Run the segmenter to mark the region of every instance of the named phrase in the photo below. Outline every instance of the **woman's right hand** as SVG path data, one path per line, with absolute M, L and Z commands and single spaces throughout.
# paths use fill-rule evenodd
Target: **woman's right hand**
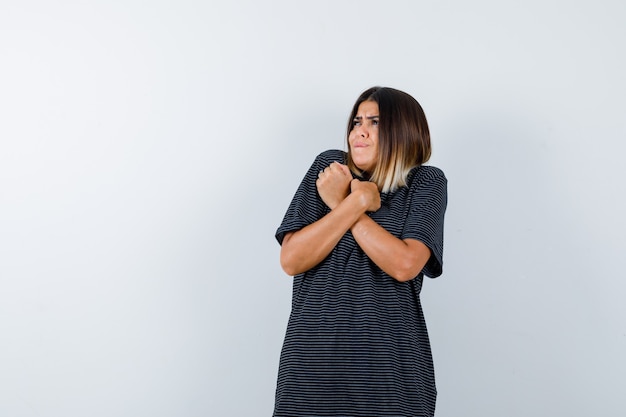
M 351 193 L 359 196 L 362 202 L 365 207 L 365 211 L 370 212 L 376 211 L 380 208 L 381 204 L 380 193 L 376 184 L 372 182 L 368 181 L 361 181 L 357 179 L 353 179 L 350 184 Z

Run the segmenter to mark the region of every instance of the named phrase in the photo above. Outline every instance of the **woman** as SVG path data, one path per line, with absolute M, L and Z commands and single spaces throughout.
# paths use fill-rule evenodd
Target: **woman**
M 274 413 L 274 417 L 321 416 L 434 416 L 436 394 L 433 366 L 428 336 L 419 298 L 423 276 L 436 277 L 442 273 L 443 225 L 447 201 L 446 178 L 440 169 L 423 165 L 431 155 L 429 131 L 424 113 L 418 102 L 408 94 L 391 88 L 374 87 L 366 91 L 357 99 L 350 116 L 347 137 L 348 152 L 333 150 L 324 152 L 317 157 L 298 189 L 276 234 L 281 247 L 280 260 L 285 273 L 294 276 L 292 310 L 281 355 Z

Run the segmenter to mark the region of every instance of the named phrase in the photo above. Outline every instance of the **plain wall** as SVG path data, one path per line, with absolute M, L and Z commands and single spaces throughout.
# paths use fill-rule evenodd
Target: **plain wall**
M 444 169 L 449 181 L 443 276 L 425 283 L 422 297 L 433 348 L 439 393 L 437 416 L 626 416 L 626 387 L 625 170 L 622 156 L 626 150 L 626 3 L 619 1 L 318 1 L 123 1 L 1 1 L 0 9 L 0 417 L 151 416 L 271 416 L 279 355 L 291 303 L 291 279 L 280 270 L 274 233 L 299 182 L 318 152 L 331 148 L 343 149 L 348 112 L 359 93 L 375 84 L 408 91 L 422 103 L 430 123 L 434 149 L 431 164 Z

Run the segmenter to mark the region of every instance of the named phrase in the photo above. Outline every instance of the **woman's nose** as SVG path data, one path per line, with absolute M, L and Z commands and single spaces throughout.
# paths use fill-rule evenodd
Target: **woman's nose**
M 362 125 L 361 125 L 359 126 L 358 127 L 357 134 L 362 137 L 366 137 L 369 136 L 369 131 L 366 126 Z

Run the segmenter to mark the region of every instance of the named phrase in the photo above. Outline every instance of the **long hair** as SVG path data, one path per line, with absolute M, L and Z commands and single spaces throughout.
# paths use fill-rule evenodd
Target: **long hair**
M 430 135 L 427 121 L 421 105 L 410 95 L 402 91 L 386 87 L 372 87 L 361 94 L 355 103 L 348 121 L 347 135 L 348 147 L 347 166 L 358 176 L 363 177 L 365 173 L 360 170 L 353 162 L 348 139 L 360 104 L 365 101 L 373 101 L 377 103 L 379 109 L 378 142 L 378 156 L 376 165 L 372 172 L 367 173 L 370 181 L 375 182 L 381 192 L 391 192 L 405 185 L 407 177 L 411 169 L 424 163 L 430 158 L 431 152 Z

